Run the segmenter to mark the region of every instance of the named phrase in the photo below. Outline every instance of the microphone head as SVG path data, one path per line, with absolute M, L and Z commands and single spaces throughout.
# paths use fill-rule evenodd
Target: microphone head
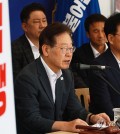
M 90 65 L 82 64 L 80 64 L 78 65 L 80 69 L 90 69 Z
M 75 69 L 79 69 L 82 70 L 83 69 L 87 69 L 100 70 L 109 69 L 110 67 L 109 66 L 97 65 L 90 65 L 78 63 L 75 63 L 71 66 Z

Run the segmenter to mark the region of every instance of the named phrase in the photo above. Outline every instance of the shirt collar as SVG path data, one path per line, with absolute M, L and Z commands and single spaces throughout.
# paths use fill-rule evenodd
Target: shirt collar
M 31 41 L 27 36 L 28 35 L 25 35 L 29 43 L 33 53 L 34 59 L 37 59 L 40 55 L 39 50 Z
M 90 45 L 91 47 L 95 58 L 97 58 L 100 54 L 93 46 L 91 42 L 90 41 Z M 108 48 L 107 44 L 105 42 L 105 50 L 104 50 L 105 52 Z
M 54 77 L 56 78 L 54 79 L 58 79 L 62 74 L 62 71 L 60 70 L 59 72 L 55 73 L 53 72 L 45 62 L 41 56 L 40 59 L 41 57 L 41 62 L 42 62 L 47 74 L 49 78 Z
M 32 47 L 34 47 L 38 49 L 31 41 L 27 36 L 28 35 L 25 35 L 32 49 Z
M 120 60 L 118 60 L 118 58 L 114 55 L 115 54 L 111 51 L 117 62 L 120 69 Z

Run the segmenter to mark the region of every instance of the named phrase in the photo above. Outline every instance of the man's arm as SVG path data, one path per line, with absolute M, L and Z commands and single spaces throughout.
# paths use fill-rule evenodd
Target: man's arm
M 109 93 L 109 86 L 97 75 L 102 75 L 105 73 L 103 72 L 99 72 L 99 71 L 97 72 L 94 70 L 90 72 L 89 76 L 90 84 L 90 89 L 89 87 L 90 93 L 90 100 L 91 98 L 90 105 L 90 112 L 92 112 L 96 114 L 97 113 L 105 112 L 106 113 L 111 117 L 112 117 L 113 113 L 112 108 L 113 110 L 113 106 L 111 101 L 111 97 Z
M 22 59 L 21 55 L 22 56 L 21 52 L 21 48 L 20 48 L 18 43 L 17 45 L 14 41 L 12 44 L 12 61 L 13 67 L 13 71 L 14 81 L 16 77 L 21 70 L 22 68 L 22 63 L 23 65 L 22 61 L 23 63 Z
M 75 119 L 75 120 L 67 122 L 63 121 L 55 121 L 52 127 L 53 132 L 54 131 L 59 131 L 57 130 L 61 131 L 74 132 L 75 132 L 79 133 L 80 131 L 80 129 L 77 129 L 76 126 L 79 125 L 86 125 L 84 126 L 88 125 L 86 122 L 80 119 Z
M 44 133 L 52 131 L 51 129 L 54 122 L 54 120 L 50 119 L 49 115 L 49 109 L 44 110 L 44 104 L 46 107 L 46 105 L 50 106 L 51 109 L 51 103 L 47 104 L 46 103 L 46 101 L 42 102 L 39 102 L 39 98 L 40 100 L 44 94 L 40 94 L 43 93 L 38 91 L 43 87 L 41 86 L 39 90 L 38 85 L 40 85 L 38 79 L 36 79 L 29 71 L 29 75 L 26 75 L 26 71 L 23 71 L 25 72 L 21 74 L 16 78 L 15 87 L 15 96 L 16 110 L 16 114 L 17 122 L 20 122 L 21 127 L 22 127 L 27 130 L 29 130 L 29 131 L 37 134 L 38 133 Z M 45 118 L 44 116 L 48 116 L 49 118 Z M 41 103 L 42 103 L 42 105 L 41 107 L 40 104 Z M 18 125 L 18 129 L 19 131 L 19 127 Z
M 55 121 L 52 127 L 52 131 L 58 131 L 58 130 L 70 132 L 74 132 L 78 133 L 82 130 L 75 127 L 77 126 L 82 125 L 84 126 L 88 126 L 88 124 L 84 121 L 80 119 L 75 119 L 75 120 L 67 122 L 59 121 Z M 110 123 L 110 119 L 105 113 L 101 113 L 96 115 L 90 113 L 89 115 L 88 113 L 87 120 L 90 120 L 87 122 L 90 122 L 94 124 L 101 120 L 102 121 L 104 121 L 104 123 L 109 124 Z

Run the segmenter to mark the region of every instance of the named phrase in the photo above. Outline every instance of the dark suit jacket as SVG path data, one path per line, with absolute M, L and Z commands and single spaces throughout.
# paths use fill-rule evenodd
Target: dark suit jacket
M 97 64 L 109 66 L 112 68 L 101 71 L 100 70 L 98 71 L 93 70 L 90 74 L 89 76 L 90 80 L 90 103 L 91 101 L 90 106 L 90 111 L 94 113 L 106 112 L 110 117 L 112 121 L 113 119 L 113 110 L 111 109 L 115 108 L 120 107 L 120 70 L 117 62 L 110 50 L 109 48 L 107 51 L 94 60 L 93 64 Z M 101 76 L 107 80 L 114 88 L 114 89 L 101 78 Z M 115 88 L 119 93 L 119 94 L 114 91 Z
M 18 74 L 27 64 L 31 63 L 34 59 L 33 53 L 29 43 L 25 35 L 23 35 L 17 39 L 16 40 L 12 42 L 12 56 L 13 70 L 14 80 Z
M 51 89 L 50 83 L 46 72 L 44 68 L 40 59 L 39 57 L 38 59 L 33 62 L 27 66 L 21 71 L 16 79 L 15 86 L 16 114 L 17 120 L 18 134 L 35 134 L 46 133 L 51 131 L 51 128 L 55 120 L 57 121 L 66 120 L 72 120 L 78 118 L 85 120 L 88 114 L 79 102 L 74 92 L 73 78 L 70 71 L 68 70 L 62 70 L 63 74 L 63 80 L 59 79 L 57 83 L 58 83 L 56 91 L 56 102 L 54 105 Z
M 73 57 L 71 63 L 71 67 L 74 75 L 75 87 L 75 88 L 84 87 L 89 87 L 88 75 L 88 71 L 86 70 L 81 70 L 78 68 L 74 67 L 74 64 L 77 63 L 87 64 L 89 65 L 94 58 L 94 55 L 92 49 L 90 45 L 90 43 L 85 43 L 87 44 L 83 44 L 80 48 L 76 48 L 76 50 L 73 54 Z
M 77 63 L 79 62 L 85 64 L 90 64 L 93 59 L 94 59 L 94 55 L 92 49 L 90 45 L 90 43 L 85 43 L 87 44 L 83 44 L 80 48 L 76 48 L 75 52 L 73 54 L 72 62 Z

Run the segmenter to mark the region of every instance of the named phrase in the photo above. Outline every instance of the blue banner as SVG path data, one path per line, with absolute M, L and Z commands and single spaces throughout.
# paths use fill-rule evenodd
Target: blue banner
M 94 13 L 100 13 L 99 3 L 98 0 L 57 0 L 57 5 L 55 15 L 55 21 L 59 21 L 64 23 L 65 24 L 66 24 L 71 28 L 73 33 L 73 37 L 74 45 L 77 47 L 79 47 L 84 43 L 88 42 L 89 40 L 86 35 L 86 33 L 84 27 L 84 22 L 87 16 L 88 16 Z
M 42 4 L 46 10 L 47 17 L 48 23 L 51 23 L 52 21 L 52 10 L 54 9 L 55 1 L 56 0 L 9 0 L 9 7 L 10 23 L 10 28 L 11 36 L 11 40 L 13 40 L 17 38 L 21 35 L 23 34 L 22 28 L 21 26 L 20 13 L 22 9 L 24 6 L 33 2 L 38 2 Z

